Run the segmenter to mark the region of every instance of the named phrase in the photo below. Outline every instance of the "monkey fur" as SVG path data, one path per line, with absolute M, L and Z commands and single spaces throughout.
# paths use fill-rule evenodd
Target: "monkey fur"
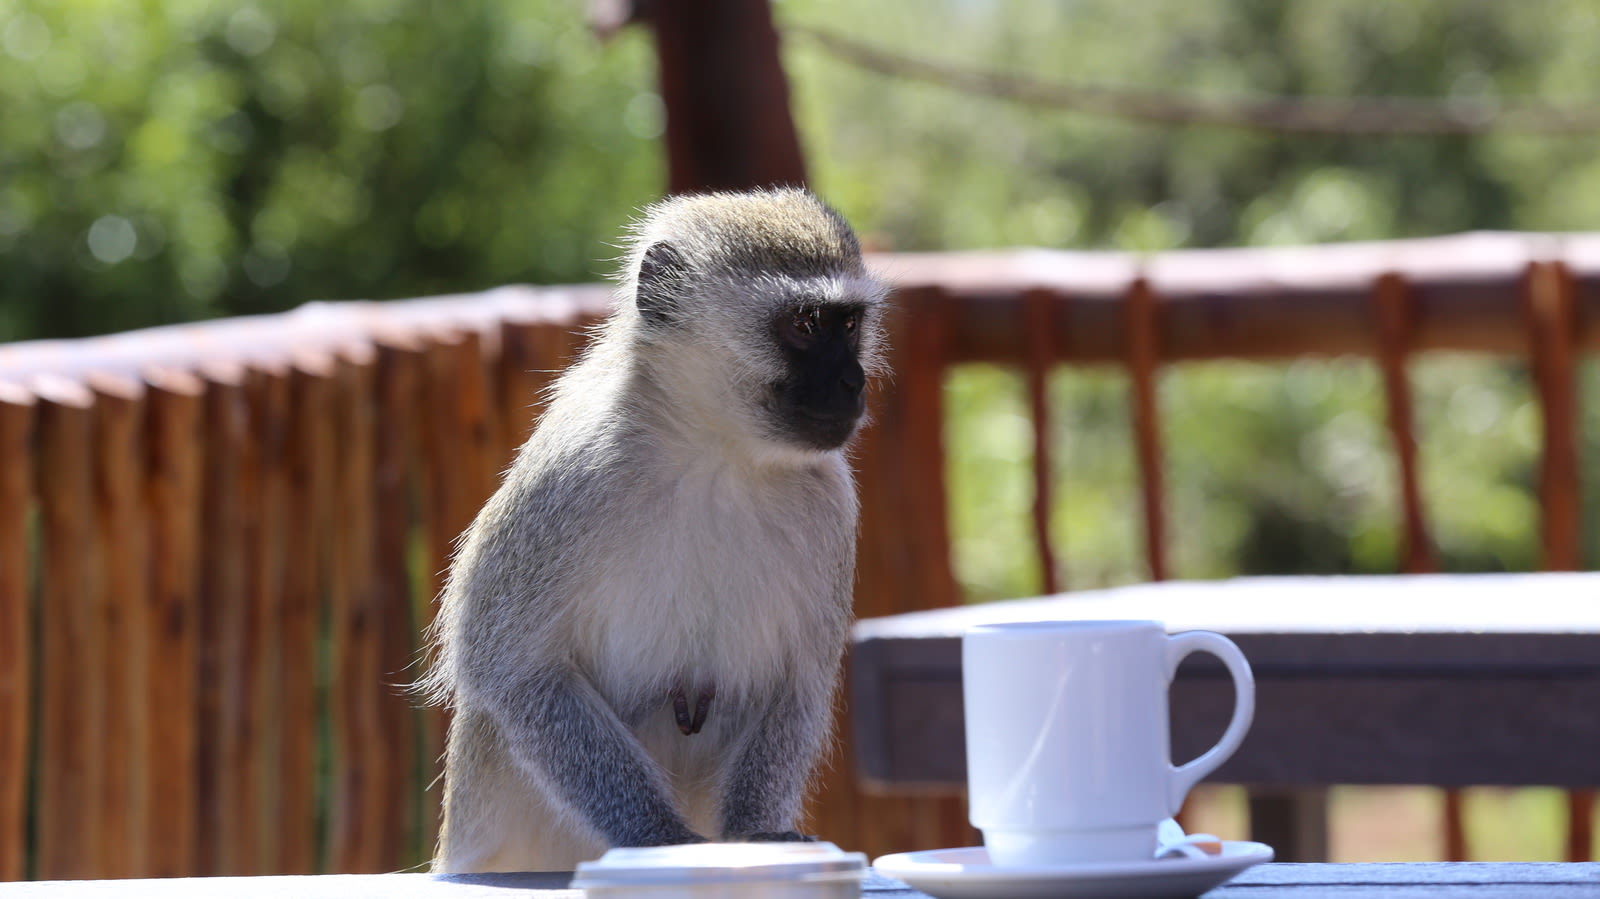
M 827 746 L 840 662 L 850 620 L 858 504 L 844 450 L 864 419 L 864 383 L 880 366 L 883 286 L 864 269 L 857 239 L 843 218 L 802 189 L 676 197 L 649 207 L 630 235 L 614 314 L 601 326 L 583 358 L 558 379 L 542 421 L 458 545 L 434 627 L 434 661 L 422 686 L 454 709 L 446 757 L 444 819 L 434 868 L 442 872 L 568 870 L 614 846 L 668 845 L 709 840 L 794 839 L 806 787 Z

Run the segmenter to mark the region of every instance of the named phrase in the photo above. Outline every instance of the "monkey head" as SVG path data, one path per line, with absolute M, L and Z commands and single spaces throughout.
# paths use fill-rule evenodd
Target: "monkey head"
M 846 445 L 865 418 L 865 383 L 882 363 L 881 316 L 886 287 L 866 272 L 856 236 L 841 216 L 805 190 L 784 189 L 735 194 L 713 194 L 672 198 L 650 208 L 635 228 L 624 274 L 620 317 L 631 324 L 637 357 L 662 384 L 665 400 L 680 405 L 702 429 L 744 435 L 801 452 L 828 452 Z

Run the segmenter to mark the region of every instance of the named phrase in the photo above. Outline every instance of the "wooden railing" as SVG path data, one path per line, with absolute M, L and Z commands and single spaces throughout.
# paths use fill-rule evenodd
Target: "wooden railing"
M 582 345 L 581 327 L 605 312 L 605 287 L 505 288 L 472 296 L 388 303 L 315 304 L 283 315 L 189 325 L 85 340 L 0 346 L 0 879 L 397 869 L 424 861 L 434 833 L 442 717 L 403 695 L 450 548 L 535 420 L 540 390 Z M 863 503 L 856 611 L 873 616 L 956 603 L 943 478 L 941 387 L 949 366 L 979 360 L 1016 364 L 1026 373 L 1038 433 L 1047 434 L 1043 376 L 1052 365 L 1095 361 L 1126 365 L 1131 377 L 1149 576 L 1168 575 L 1156 370 L 1172 360 L 1355 353 L 1373 358 L 1383 372 L 1400 477 L 1406 571 L 1428 571 L 1434 558 L 1418 490 L 1407 360 L 1420 350 L 1456 349 L 1528 356 L 1544 413 L 1543 548 L 1548 568 L 1578 566 L 1576 358 L 1600 340 L 1600 236 L 1484 234 L 1430 240 L 1274 250 L 1177 252 L 1146 259 L 1121 254 L 1042 252 L 878 256 L 873 263 L 898 285 L 891 328 L 895 377 L 874 396 L 875 421 L 855 453 Z M 968 842 L 964 809 L 956 798 L 864 796 L 839 752 L 811 815 L 814 833 L 871 853 Z M 1050 447 L 1041 436 L 1034 461 L 1036 545 L 1044 571 L 1055 571 L 1048 528 Z M 1586 796 L 1573 798 L 1573 854 L 1588 848 Z

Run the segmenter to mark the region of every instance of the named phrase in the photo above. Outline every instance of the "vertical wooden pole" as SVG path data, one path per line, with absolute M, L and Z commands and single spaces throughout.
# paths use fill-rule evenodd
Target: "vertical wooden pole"
M 35 876 L 41 879 L 83 879 L 103 875 L 104 822 L 96 810 L 103 793 L 106 746 L 103 725 L 107 678 L 95 598 L 100 587 L 102 561 L 93 507 L 95 421 L 92 395 L 78 383 L 49 378 L 34 385 L 38 397 L 38 486 L 41 546 L 38 614 L 40 635 L 38 769 L 36 777 L 36 823 Z
M 26 878 L 27 786 L 29 779 L 28 751 L 33 733 L 32 705 L 33 613 L 30 586 L 33 569 L 28 536 L 28 519 L 33 507 L 34 443 L 34 397 L 20 386 L 0 382 L 0 881 L 17 881 Z
M 428 578 L 419 597 L 418 629 L 431 625 L 436 599 L 449 566 L 453 542 L 464 531 L 494 487 L 503 459 L 505 438 L 496 436 L 510 419 L 491 396 L 495 385 L 481 352 L 482 342 L 478 334 L 442 333 L 423 336 L 421 347 L 424 358 L 422 405 L 429 414 L 415 418 L 415 445 L 419 449 L 422 486 L 420 519 L 424 526 Z M 449 715 L 435 708 L 423 718 L 428 747 L 441 752 Z M 430 819 L 429 837 L 433 837 L 437 818 Z M 437 807 L 436 798 L 428 803 L 429 809 Z
M 951 560 L 946 493 L 943 402 L 943 377 L 948 355 L 948 294 L 937 288 L 905 299 L 906 305 L 916 305 L 916 314 L 903 317 L 899 337 L 901 345 L 894 358 L 896 393 L 886 435 L 899 439 L 887 466 L 875 473 L 893 488 L 896 517 L 911 541 L 912 554 L 905 559 L 907 578 L 893 595 L 897 612 L 957 605 L 959 600 Z
M 1398 273 L 1385 273 L 1376 280 L 1371 294 L 1376 325 L 1377 359 L 1385 390 L 1388 427 L 1397 462 L 1401 501 L 1402 571 L 1412 574 L 1428 573 L 1438 569 L 1427 527 L 1419 480 L 1413 397 L 1406 367 L 1414 341 L 1416 311 L 1413 290 Z M 1465 860 L 1470 854 L 1464 822 L 1463 793 L 1451 787 L 1442 791 L 1443 858 L 1452 861 Z
M 1530 361 L 1542 414 L 1543 434 L 1539 479 L 1542 520 L 1542 566 L 1547 570 L 1576 570 L 1581 567 L 1582 498 L 1579 447 L 1579 414 L 1576 375 L 1578 320 L 1575 283 L 1570 269 L 1561 262 L 1533 262 L 1525 275 L 1525 305 L 1530 334 Z M 1566 856 L 1569 861 L 1588 861 L 1592 855 L 1594 791 L 1569 791 L 1568 796 L 1568 832 Z
M 330 720 L 334 746 L 329 833 L 329 869 L 335 873 L 370 873 L 386 869 L 382 817 L 387 803 L 382 791 L 389 782 L 389 756 L 382 740 L 379 712 L 383 682 L 375 573 L 376 549 L 374 526 L 374 439 L 373 364 L 369 350 L 356 357 L 341 359 L 336 368 L 337 473 L 334 540 L 330 584 L 332 644 L 334 657 Z
M 499 377 L 496 389 L 502 420 L 501 433 L 510 451 L 519 448 L 531 433 L 547 405 L 550 389 L 563 371 L 577 360 L 585 344 L 585 337 L 575 320 L 558 321 L 508 322 L 502 327 L 500 343 Z
M 1054 594 L 1061 590 L 1056 556 L 1053 547 L 1051 517 L 1053 502 L 1048 380 L 1054 360 L 1054 310 L 1061 301 L 1053 291 L 1032 288 L 1021 297 L 1024 320 L 1023 334 L 1027 343 L 1025 373 L 1033 426 L 1033 462 L 1034 499 L 1032 509 L 1036 554 L 1039 560 L 1043 593 Z
M 553 380 L 553 373 L 548 371 L 552 354 L 545 349 L 549 336 L 556 333 L 547 323 L 519 322 L 505 322 L 501 326 L 497 392 L 500 399 L 498 411 L 501 417 L 500 431 L 508 461 L 531 433 L 542 406 L 543 392 Z
M 107 746 L 117 748 L 105 754 L 96 814 L 103 823 L 100 865 L 105 877 L 128 877 L 145 870 L 149 835 L 143 828 L 149 792 L 145 789 L 152 760 L 145 755 L 147 718 L 142 713 L 148 630 L 141 618 L 148 606 L 148 539 L 143 492 L 143 394 L 142 383 L 95 375 L 90 380 L 98 422 L 93 449 L 94 489 L 94 522 L 103 557 L 103 577 L 92 600 L 100 627 L 101 651 L 106 676 L 102 734 Z
M 1147 559 L 1150 577 L 1154 581 L 1166 580 L 1168 574 L 1164 504 L 1164 480 L 1156 376 L 1159 363 L 1159 320 L 1156 295 L 1146 279 L 1140 276 L 1131 284 L 1126 297 L 1128 348 L 1128 367 L 1131 380 L 1136 453 L 1141 476 Z
M 281 713 L 283 722 L 278 766 L 280 833 L 276 870 L 288 874 L 310 874 L 320 870 L 319 815 L 317 803 L 317 766 L 322 707 L 318 683 L 319 659 L 328 575 L 337 460 L 335 427 L 338 414 L 333 404 L 334 366 L 331 357 L 303 356 L 294 360 L 289 373 L 290 402 L 286 454 L 288 478 L 287 517 L 294 525 L 287 533 L 282 605 L 280 609 Z
M 1388 273 L 1376 280 L 1372 296 L 1377 320 L 1378 361 L 1385 389 L 1388 424 L 1398 464 L 1402 505 L 1402 530 L 1404 542 L 1402 570 L 1408 573 L 1434 572 L 1437 567 L 1427 527 L 1420 490 L 1412 393 L 1405 366 L 1414 342 L 1415 319 L 1414 300 L 1410 286 L 1398 274 Z
M 150 611 L 144 618 L 150 650 L 146 659 L 145 698 L 139 709 L 148 719 L 145 756 L 151 760 L 144 828 L 149 834 L 146 874 L 157 877 L 191 876 L 199 872 L 198 710 L 202 463 L 204 458 L 204 381 L 187 373 L 164 370 L 146 373 L 146 507 L 149 511 Z
M 376 597 L 381 633 L 380 660 L 383 683 L 391 688 L 382 696 L 379 719 L 381 745 L 388 747 L 388 782 L 381 786 L 381 795 L 390 807 L 384 812 L 382 842 L 389 866 L 405 867 L 424 860 L 422 790 L 434 777 L 433 763 L 418 759 L 419 722 L 403 686 L 416 678 L 411 668 L 420 636 L 410 576 L 409 555 L 416 524 L 412 507 L 416 454 L 413 442 L 425 359 L 415 344 L 391 342 L 376 346 L 376 414 L 374 447 L 375 485 Z
M 905 441 L 896 454 L 900 464 L 894 466 L 904 522 L 917 537 L 917 593 L 899 596 L 901 610 L 952 607 L 960 602 L 953 569 L 946 492 L 947 479 L 944 435 L 944 378 L 949 356 L 949 295 L 941 289 L 928 294 L 905 330 L 905 353 L 900 358 L 900 403 L 904 412 L 902 435 Z M 965 825 L 965 803 L 954 797 L 911 798 L 914 832 L 912 847 L 939 848 L 944 835 Z
M 250 410 L 244 388 L 245 372 L 236 366 L 220 366 L 204 372 L 208 385 L 204 395 L 204 428 L 208 438 L 203 465 L 201 583 L 198 696 L 200 724 L 198 771 L 200 866 L 203 874 L 249 874 L 258 816 L 257 796 L 251 785 L 256 772 L 249 767 L 244 717 L 253 703 L 246 683 L 252 614 L 247 593 L 251 568 L 249 559 L 255 510 L 255 451 L 251 440 Z
M 649 5 L 655 32 L 661 93 L 667 113 L 665 141 L 669 158 L 669 190 L 674 193 L 741 189 L 774 184 L 804 184 L 806 177 L 802 154 L 790 111 L 788 88 L 779 53 L 779 41 L 767 0 L 657 0 Z
M 280 767 L 285 741 L 282 685 L 284 621 L 281 612 L 285 589 L 289 532 L 300 525 L 289 517 L 288 448 L 290 384 L 287 366 L 252 369 L 245 378 L 245 396 L 251 413 L 250 430 L 255 460 L 252 536 L 246 590 L 251 625 L 241 641 L 247 645 L 248 667 L 243 681 L 250 702 L 241 718 L 243 750 L 258 819 L 246 857 L 248 871 L 259 874 L 275 873 L 281 845 L 293 823 L 286 819 Z

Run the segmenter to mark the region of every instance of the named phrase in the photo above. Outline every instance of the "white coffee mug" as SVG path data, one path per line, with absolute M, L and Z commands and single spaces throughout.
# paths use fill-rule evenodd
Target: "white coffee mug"
M 1234 643 L 1217 633 L 1194 631 L 1168 636 L 1160 621 L 1048 621 L 973 626 L 962 641 L 970 822 L 981 831 L 992 862 L 998 866 L 1038 866 L 1153 858 L 1159 823 L 1177 813 L 1190 789 L 1234 753 L 1248 730 L 1254 713 L 1254 683 L 1247 661 Z M 1181 659 L 1198 650 L 1219 656 L 1233 677 L 1236 697 L 1232 718 L 1219 743 L 1196 759 L 1176 768 L 1170 761 L 1168 691 Z

